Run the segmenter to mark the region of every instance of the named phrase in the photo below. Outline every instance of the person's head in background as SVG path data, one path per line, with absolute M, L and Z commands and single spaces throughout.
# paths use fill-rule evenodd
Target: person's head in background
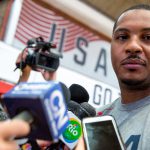
M 118 79 L 121 91 L 121 95 L 123 99 L 123 102 L 126 97 L 128 91 L 137 91 L 138 93 L 136 99 L 134 94 L 134 98 L 132 100 L 132 101 L 136 101 L 136 100 L 146 96 L 149 95 L 150 91 L 150 6 L 148 5 L 140 4 L 135 6 L 134 6 L 126 10 L 119 16 L 114 25 L 111 46 L 111 55 L 112 63 L 113 67 Z M 138 91 L 141 90 L 143 91 L 143 93 Z

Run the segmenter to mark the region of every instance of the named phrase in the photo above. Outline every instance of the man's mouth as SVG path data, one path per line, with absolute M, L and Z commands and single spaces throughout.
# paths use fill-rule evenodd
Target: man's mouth
M 140 67 L 146 66 L 146 62 L 144 60 L 137 58 L 127 58 L 129 59 L 125 59 L 121 62 L 121 66 L 122 65 L 127 69 L 133 69 L 131 70 L 135 69 L 133 70 L 137 69 L 142 68 Z

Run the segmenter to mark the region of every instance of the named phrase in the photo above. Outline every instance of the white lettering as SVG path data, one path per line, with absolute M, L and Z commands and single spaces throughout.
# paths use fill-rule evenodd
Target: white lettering
M 50 88 L 52 85 L 53 84 L 21 84 L 17 86 L 13 89 L 16 91 L 21 90 L 40 90 L 41 89 L 42 90 Z
M 73 136 L 74 136 L 78 135 L 78 131 L 76 130 L 76 126 L 75 126 L 71 124 L 70 123 L 68 127 L 67 127 L 71 134 L 72 132 Z
M 57 131 L 55 122 L 53 116 L 53 115 L 49 107 L 49 102 L 47 98 L 44 102 L 46 108 L 47 114 L 48 112 L 48 117 L 50 121 L 52 127 L 52 131 L 56 137 L 58 135 L 58 131 Z
M 56 90 L 58 91 L 55 91 L 52 93 L 50 97 L 50 101 L 52 108 L 53 109 L 55 118 L 59 119 L 58 120 L 57 126 L 59 130 L 60 129 L 64 126 L 68 119 L 68 117 L 64 114 L 66 113 L 65 110 L 65 105 L 63 100 L 63 96 L 60 91 Z M 59 105 L 56 105 L 57 104 Z

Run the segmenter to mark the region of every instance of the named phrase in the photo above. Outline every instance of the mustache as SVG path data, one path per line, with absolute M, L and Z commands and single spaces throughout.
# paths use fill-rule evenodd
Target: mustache
M 130 60 L 134 60 L 144 65 L 146 65 L 146 61 L 143 59 L 138 55 L 137 55 L 133 54 L 135 55 L 130 55 L 121 61 L 121 65 L 122 64 L 132 61 Z

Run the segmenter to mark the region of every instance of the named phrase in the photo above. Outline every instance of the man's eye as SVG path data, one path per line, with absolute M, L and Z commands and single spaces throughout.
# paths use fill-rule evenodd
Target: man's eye
M 143 36 L 143 39 L 146 40 L 150 40 L 150 35 L 147 35 Z
M 124 40 L 128 39 L 128 36 L 126 35 L 119 35 L 115 37 L 117 38 L 115 39 L 123 41 Z

